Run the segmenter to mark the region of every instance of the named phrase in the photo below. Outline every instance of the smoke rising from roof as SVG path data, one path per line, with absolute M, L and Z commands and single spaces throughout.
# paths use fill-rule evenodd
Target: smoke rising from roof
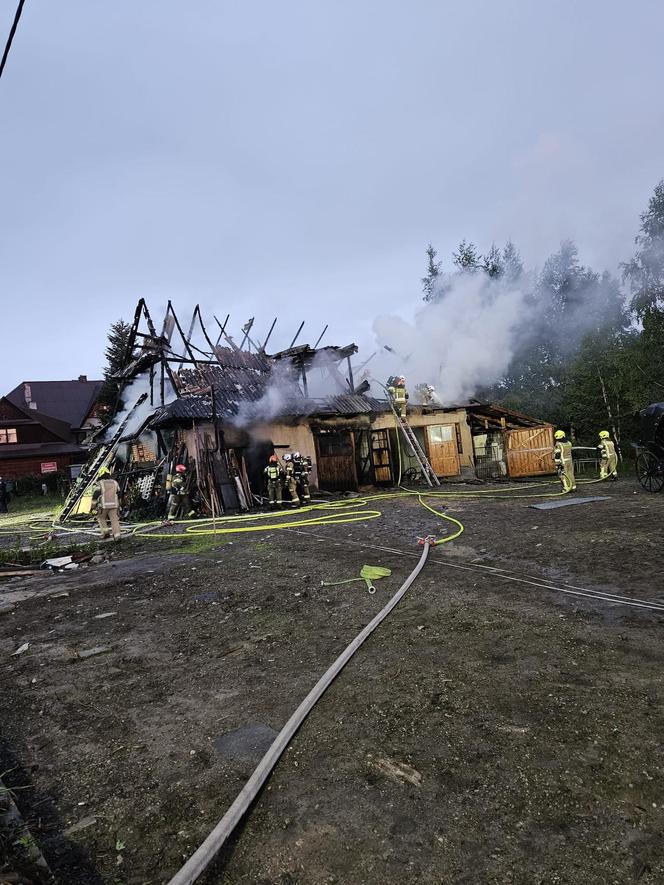
M 372 374 L 381 381 L 393 374 L 404 374 L 410 391 L 416 384 L 427 383 L 433 385 L 440 400 L 445 405 L 461 402 L 474 394 L 479 387 L 494 382 L 507 371 L 515 351 L 517 337 L 527 308 L 527 293 L 522 287 L 487 278 L 483 273 L 454 276 L 439 300 L 426 303 L 417 309 L 412 320 L 393 315 L 383 315 L 376 318 L 373 328 L 380 349 L 376 359 L 371 365 Z

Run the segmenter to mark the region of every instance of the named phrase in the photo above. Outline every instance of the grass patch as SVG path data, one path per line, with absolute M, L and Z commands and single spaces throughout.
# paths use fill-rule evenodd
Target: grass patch
M 42 516 L 49 512 L 53 513 L 62 506 L 62 502 L 59 497 L 48 495 L 27 494 L 18 496 L 12 495 L 8 505 L 9 512 L 6 516 L 17 515 L 28 515 L 31 513 Z M 0 517 L 0 526 L 1 524 L 2 517 Z

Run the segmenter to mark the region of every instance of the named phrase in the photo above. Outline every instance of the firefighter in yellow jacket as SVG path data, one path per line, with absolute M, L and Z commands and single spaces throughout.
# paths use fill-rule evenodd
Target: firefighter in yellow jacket
M 617 479 L 617 455 L 614 443 L 611 441 L 609 431 L 603 430 L 599 432 L 599 443 L 597 447 L 600 455 L 600 478 L 605 479 L 610 478 Z
M 169 521 L 186 516 L 192 517 L 195 513 L 189 495 L 186 473 L 188 468 L 183 464 L 177 464 L 175 468 L 175 475 L 171 481 L 170 494 L 168 504 L 167 520 Z
M 562 491 L 565 493 L 576 490 L 576 486 L 572 454 L 572 444 L 566 438 L 566 433 L 562 430 L 556 430 L 554 436 L 556 441 L 553 452 L 553 457 L 560 479 L 562 487 Z
M 265 468 L 264 472 L 267 480 L 267 485 L 269 504 L 272 509 L 282 505 L 282 487 L 284 474 L 276 454 L 272 454 L 269 458 L 268 464 Z
M 97 504 L 97 517 L 103 540 L 112 537 L 116 541 L 121 539 L 121 529 L 119 519 L 119 486 L 107 467 L 103 467 L 99 474 L 92 495 L 92 500 Z
M 402 419 L 406 419 L 407 403 L 409 396 L 405 386 L 405 376 L 397 376 L 389 380 L 387 389 L 393 403 L 394 407 Z
M 295 508 L 299 506 L 300 502 L 298 494 L 295 472 L 292 456 L 289 452 L 283 455 L 284 468 L 283 466 L 284 478 L 284 486 L 290 495 L 291 507 Z

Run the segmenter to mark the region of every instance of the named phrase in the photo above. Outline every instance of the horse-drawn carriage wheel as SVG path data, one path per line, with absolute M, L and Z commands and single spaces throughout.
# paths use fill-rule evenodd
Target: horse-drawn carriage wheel
M 664 460 L 655 456 L 652 452 L 646 450 L 638 454 L 636 462 L 636 471 L 638 480 L 644 489 L 653 493 L 660 492 L 664 486 Z

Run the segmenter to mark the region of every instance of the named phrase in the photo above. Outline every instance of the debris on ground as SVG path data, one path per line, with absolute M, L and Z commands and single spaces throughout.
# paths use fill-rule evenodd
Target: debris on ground
M 611 499 L 607 496 L 569 497 L 559 500 L 555 500 L 528 505 L 531 509 L 548 510 L 603 501 Z
M 98 646 L 93 648 L 79 652 L 77 654 L 77 658 L 81 660 L 97 656 L 111 651 L 111 648 L 106 646 Z
M 371 758 L 369 764 L 389 779 L 398 782 L 404 782 L 419 786 L 422 782 L 422 777 L 421 773 L 411 766 L 405 763 L 397 761 L 387 757 L 375 759 Z

